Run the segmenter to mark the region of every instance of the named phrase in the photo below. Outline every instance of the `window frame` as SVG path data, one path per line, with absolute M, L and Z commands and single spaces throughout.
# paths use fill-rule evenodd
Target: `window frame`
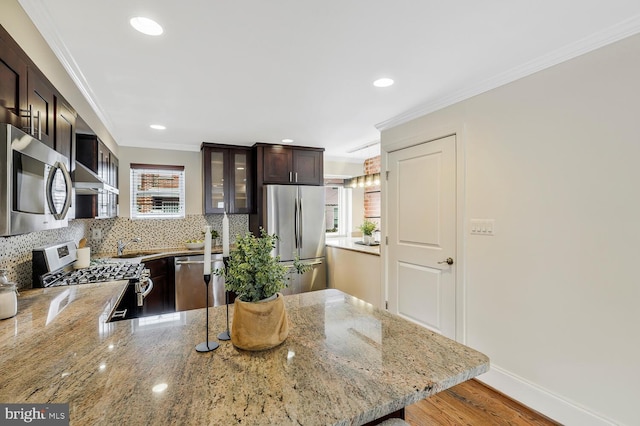
M 185 167 L 177 165 L 166 165 L 152 164 L 130 163 L 130 216 L 131 220 L 161 219 L 184 219 L 186 215 L 186 194 Z M 152 201 L 151 211 L 147 212 L 140 212 L 139 195 L 142 193 L 151 198 L 178 198 L 177 205 L 177 211 L 171 211 L 163 212 L 154 208 L 156 200 Z M 142 176 L 143 174 L 156 175 L 158 180 L 178 179 L 177 188 L 173 187 L 173 183 L 169 187 L 159 186 L 153 186 L 148 189 L 140 189 L 143 180 Z M 154 182 L 153 178 L 150 179 Z
M 327 178 L 325 181 L 325 188 L 338 188 L 338 228 L 336 232 L 325 232 L 325 237 L 328 238 L 347 237 L 350 233 L 352 218 L 352 193 L 351 188 L 346 187 L 343 183 L 330 182 L 336 179 Z

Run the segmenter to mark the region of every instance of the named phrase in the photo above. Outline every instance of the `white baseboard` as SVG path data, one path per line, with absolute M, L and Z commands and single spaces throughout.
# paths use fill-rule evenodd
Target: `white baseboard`
M 492 365 L 490 371 L 475 378 L 524 405 L 564 425 L 589 426 L 610 426 L 619 424 L 612 420 L 588 410 L 573 402 L 560 397 L 547 390 L 525 380 L 497 366 Z

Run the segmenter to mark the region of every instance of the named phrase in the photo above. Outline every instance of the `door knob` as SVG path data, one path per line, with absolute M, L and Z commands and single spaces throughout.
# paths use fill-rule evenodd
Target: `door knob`
M 442 264 L 447 263 L 445 264 L 451 265 L 455 262 L 454 261 L 451 257 L 448 257 L 447 259 L 443 261 L 437 262 L 438 264 Z

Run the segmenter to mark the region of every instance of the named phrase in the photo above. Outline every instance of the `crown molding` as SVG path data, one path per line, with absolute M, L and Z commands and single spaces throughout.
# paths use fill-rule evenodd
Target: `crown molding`
M 636 34 L 640 32 L 640 15 L 636 15 L 617 24 L 586 37 L 512 69 L 458 90 L 446 96 L 441 97 L 389 119 L 374 125 L 380 131 L 384 131 L 464 100 L 512 82 L 558 64 Z
M 119 143 L 119 148 L 137 148 L 148 149 L 151 147 L 158 150 L 167 150 L 187 152 L 200 152 L 200 145 L 194 145 L 175 143 L 159 143 L 155 141 L 136 140 L 135 142 L 130 143 L 125 140 L 120 142 Z
M 115 139 L 116 137 L 113 124 L 104 110 L 99 104 L 94 93 L 80 68 L 67 47 L 54 24 L 49 11 L 44 3 L 38 3 L 28 0 L 19 0 L 20 4 L 41 34 L 51 49 L 91 107 L 107 130 Z

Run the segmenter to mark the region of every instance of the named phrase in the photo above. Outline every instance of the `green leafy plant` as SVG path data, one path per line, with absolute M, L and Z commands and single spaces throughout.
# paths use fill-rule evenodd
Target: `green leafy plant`
M 270 255 L 279 237 L 275 234 L 269 234 L 262 228 L 260 239 L 249 233 L 236 239 L 234 248 L 230 253 L 230 257 L 227 269 L 217 269 L 214 273 L 225 277 L 225 288 L 236 293 L 240 300 L 247 302 L 255 302 L 272 296 L 287 286 L 290 272 L 303 273 L 310 269 L 310 266 L 302 264 L 297 257 L 294 261 L 292 269 L 279 263 L 280 257 Z
M 205 231 L 201 231 L 201 237 L 187 240 L 186 239 L 186 243 L 204 243 L 205 235 Z M 216 240 L 219 236 L 218 232 L 214 230 L 211 230 L 211 236 L 212 240 Z
M 373 232 L 377 229 L 377 224 L 366 219 L 364 221 L 359 227 L 363 234 L 367 236 L 372 236 Z

